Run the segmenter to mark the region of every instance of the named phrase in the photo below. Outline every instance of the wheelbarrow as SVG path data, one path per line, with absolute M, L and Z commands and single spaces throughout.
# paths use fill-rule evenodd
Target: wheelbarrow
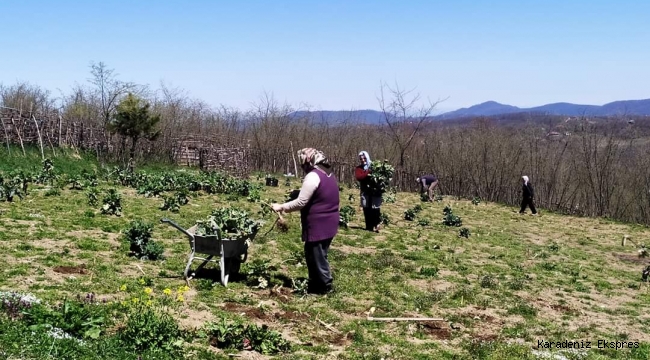
M 197 226 L 195 225 L 187 229 L 183 228 L 171 220 L 164 217 L 160 222 L 169 224 L 183 233 L 189 238 L 189 243 L 191 251 L 184 272 L 184 278 L 188 281 L 195 276 L 197 272 L 209 262 L 219 263 L 221 275 L 221 283 L 226 287 L 230 275 L 239 273 L 241 263 L 247 261 L 248 249 L 251 240 L 245 238 L 241 239 L 237 239 L 223 238 L 219 230 L 216 235 L 206 235 L 208 236 L 195 235 Z M 194 260 L 204 260 L 194 271 L 190 273 L 190 268 Z M 208 257 L 200 257 L 196 254 L 204 254 Z M 212 258 L 216 256 L 220 257 L 218 261 Z

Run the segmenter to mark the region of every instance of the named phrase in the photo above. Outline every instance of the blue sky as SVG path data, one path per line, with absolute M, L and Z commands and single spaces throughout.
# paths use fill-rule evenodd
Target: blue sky
M 103 61 L 123 79 L 157 87 L 162 80 L 212 104 L 247 108 L 265 92 L 272 92 L 276 99 L 297 106 L 306 102 L 314 109 L 357 109 L 376 108 L 380 82 L 399 83 L 402 88 L 415 88 L 427 99 L 449 98 L 439 106 L 441 112 L 490 100 L 524 107 L 562 101 L 597 105 L 617 100 L 650 98 L 650 1 L 550 0 L 543 1 L 469 0 L 445 1 L 163 1 L 66 1 L 0 0 L 3 21 L 0 36 L 0 83 L 9 84 L 19 80 L 38 84 L 57 93 L 57 88 L 67 92 L 75 83 L 87 82 L 90 61 Z

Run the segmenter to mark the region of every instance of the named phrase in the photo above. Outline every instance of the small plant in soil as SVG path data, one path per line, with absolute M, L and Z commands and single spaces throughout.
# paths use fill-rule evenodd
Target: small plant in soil
M 157 260 L 163 258 L 164 247 L 161 244 L 151 240 L 153 230 L 153 226 L 146 222 L 139 220 L 131 221 L 130 227 L 124 231 L 125 238 L 129 243 L 129 249 L 132 255 L 142 260 Z
M 339 226 L 344 227 L 342 228 L 348 229 L 349 223 L 351 219 L 355 216 L 356 212 L 356 211 L 352 206 L 346 205 L 340 209 L 340 215 Z
M 88 204 L 91 206 L 97 206 L 99 200 L 99 196 L 100 192 L 97 188 L 93 187 L 91 187 L 86 193 Z
M 101 209 L 102 214 L 121 216 L 122 209 L 121 206 L 121 196 L 116 189 L 112 188 L 108 190 L 107 195 L 103 199 L 103 205 Z
M 469 229 L 465 227 L 463 228 L 461 228 L 459 232 L 459 237 L 466 238 L 466 239 L 470 237 L 471 233 Z
M 475 205 L 479 205 L 481 201 L 480 197 L 474 197 L 472 200 L 472 204 Z
M 404 220 L 411 221 L 412 221 L 415 219 L 416 215 L 415 211 L 412 209 L 407 209 L 404 213 L 403 218 L 404 216 Z

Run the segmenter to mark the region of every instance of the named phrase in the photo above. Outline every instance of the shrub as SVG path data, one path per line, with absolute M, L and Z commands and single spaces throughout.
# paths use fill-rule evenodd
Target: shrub
M 102 214 L 121 216 L 122 209 L 121 206 L 121 196 L 115 188 L 109 189 L 107 195 L 103 199 L 103 205 L 101 209 Z
M 151 260 L 163 259 L 164 246 L 151 240 L 153 228 L 151 224 L 139 220 L 131 221 L 130 227 L 125 232 L 125 237 L 129 242 L 130 246 L 130 250 L 134 256 L 140 259 Z
M 341 226 L 347 229 L 350 221 L 355 214 L 356 214 L 356 210 L 351 206 L 347 205 L 340 209 L 340 215 L 339 226 Z
M 137 351 L 152 350 L 160 348 L 172 352 L 180 350 L 183 342 L 181 331 L 172 316 L 155 308 L 142 305 L 138 305 L 131 308 L 129 312 L 127 322 L 124 328 L 119 335 L 123 342 Z

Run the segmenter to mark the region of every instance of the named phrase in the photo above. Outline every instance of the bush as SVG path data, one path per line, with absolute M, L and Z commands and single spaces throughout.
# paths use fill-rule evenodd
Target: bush
M 131 308 L 125 328 L 121 331 L 120 336 L 123 342 L 137 351 L 152 350 L 160 348 L 170 352 L 174 352 L 180 350 L 183 343 L 182 334 L 178 326 L 173 317 L 168 314 L 147 306 L 140 305 Z
M 349 225 L 350 220 L 353 218 L 356 213 L 356 211 L 352 206 L 346 205 L 340 209 L 340 215 L 339 226 L 343 227 L 347 229 Z
M 229 321 L 223 318 L 218 322 L 207 323 L 204 328 L 213 346 L 226 349 L 249 350 L 254 350 L 266 355 L 288 352 L 292 349 L 289 342 L 283 338 L 281 334 L 275 331 L 270 330 L 266 325 L 258 326 L 254 324 L 249 325 L 245 325 L 239 322 Z
M 157 260 L 163 258 L 164 247 L 162 245 L 151 240 L 153 228 L 151 224 L 139 220 L 131 221 L 130 227 L 125 232 L 125 237 L 129 242 L 130 246 L 130 250 L 135 257 L 146 260 Z
M 115 188 L 109 189 L 107 195 L 103 199 L 103 205 L 101 209 L 102 214 L 121 216 L 121 210 L 122 212 L 121 203 L 121 196 Z

